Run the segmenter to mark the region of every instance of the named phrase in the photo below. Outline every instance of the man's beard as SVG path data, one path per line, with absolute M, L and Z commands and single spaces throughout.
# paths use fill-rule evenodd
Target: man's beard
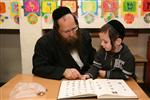
M 79 32 L 77 30 L 77 36 L 75 37 L 69 38 L 71 39 L 66 39 L 62 36 L 59 34 L 58 35 L 61 42 L 63 46 L 69 50 L 70 51 L 75 50 L 79 50 L 81 46 L 81 37 Z

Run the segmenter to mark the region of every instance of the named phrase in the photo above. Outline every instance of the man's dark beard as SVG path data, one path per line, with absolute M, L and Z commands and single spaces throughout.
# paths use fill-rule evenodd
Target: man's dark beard
M 76 38 L 69 40 L 68 40 L 64 38 L 58 33 L 59 40 L 60 40 L 62 45 L 70 51 L 75 50 L 79 51 L 78 50 L 80 49 L 81 45 L 81 37 L 79 32 L 77 30 L 77 38 Z

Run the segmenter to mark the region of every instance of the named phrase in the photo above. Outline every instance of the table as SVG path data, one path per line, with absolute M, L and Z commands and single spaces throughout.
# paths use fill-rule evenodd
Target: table
M 56 100 L 57 98 L 57 94 L 58 96 L 59 88 L 61 83 L 62 82 L 58 80 L 46 79 L 30 75 L 20 74 L 18 74 L 4 85 L 1 88 L 2 95 L 1 96 L 0 100 L 7 100 L 9 99 L 9 95 L 14 86 L 19 82 L 36 82 L 42 85 L 47 88 L 48 91 L 47 91 L 45 95 L 41 96 L 39 96 L 27 99 L 28 98 L 24 99 L 20 99 L 23 100 Z M 132 80 L 127 80 L 126 82 L 129 86 L 136 94 L 138 96 L 139 100 L 149 100 L 149 98 L 144 92 L 138 85 L 135 80 L 131 79 Z

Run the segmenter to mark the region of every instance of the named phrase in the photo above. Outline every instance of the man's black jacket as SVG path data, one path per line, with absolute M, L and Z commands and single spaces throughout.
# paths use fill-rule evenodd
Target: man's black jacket
M 66 68 L 72 67 L 70 68 L 75 68 L 82 74 L 84 74 L 89 68 L 92 63 L 96 52 L 94 48 L 92 47 L 90 34 L 86 31 L 80 31 L 81 33 L 82 38 L 81 45 L 82 43 L 81 50 L 79 53 L 80 59 L 81 59 L 84 65 L 82 69 L 81 69 L 75 61 L 70 54 L 70 53 L 61 43 L 58 38 L 56 34 L 57 34 L 56 31 L 53 30 L 48 33 L 40 38 L 37 42 L 35 46 L 35 48 L 33 58 L 33 68 L 32 72 L 34 75 L 46 78 L 57 79 L 61 79 L 63 78 L 63 74 Z

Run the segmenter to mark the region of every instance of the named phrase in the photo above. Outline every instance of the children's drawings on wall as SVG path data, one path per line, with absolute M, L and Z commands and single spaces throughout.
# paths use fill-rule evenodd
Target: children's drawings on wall
M 41 5 L 42 20 L 42 25 L 43 27 L 48 28 L 52 27 L 53 22 L 52 17 L 52 13 L 58 6 L 58 0 L 42 0 Z
M 30 13 L 36 13 L 39 17 L 40 13 L 40 0 L 24 0 L 24 12 L 25 16 L 29 14 Z
M 21 16 L 22 17 L 24 18 L 21 18 L 26 20 L 22 22 L 26 22 L 32 25 L 36 24 L 39 22 L 37 21 L 42 22 L 42 28 L 45 29 L 49 29 L 53 28 L 52 12 L 57 8 L 60 6 L 65 6 L 70 8 L 72 12 L 76 15 L 79 21 L 79 27 L 84 28 L 99 28 L 104 24 L 109 21 L 113 19 L 117 19 L 123 23 L 126 28 L 150 28 L 150 0 L 0 0 L 0 28 L 7 28 L 18 29 L 20 24 L 19 21 Z
M 19 0 L 11 0 L 10 3 L 10 17 L 13 18 L 14 22 L 17 24 L 19 24 L 19 20 L 20 12 L 20 2 L 17 1 Z
M 142 5 L 142 14 L 144 17 L 144 19 L 145 23 L 149 24 L 150 22 L 150 0 L 143 0 Z
M 59 1 L 55 0 L 56 1 L 52 0 L 42 0 L 42 4 L 41 2 L 42 6 L 42 12 L 41 10 L 42 14 L 42 18 L 43 16 L 44 23 L 48 24 L 52 24 L 52 12 L 55 11 L 53 10 L 57 8 L 57 2 Z
M 4 2 L 0 2 L 0 24 L 2 24 L 6 18 L 7 19 L 9 18 L 3 15 L 6 11 L 6 6 Z
M 77 7 L 78 3 L 77 1 L 79 0 L 61 0 L 61 4 L 59 5 L 64 6 L 65 6 L 69 8 L 70 8 L 71 12 L 75 14 L 77 17 L 78 13 L 78 5 Z
M 104 18 L 105 22 L 107 22 L 113 19 L 118 17 L 118 9 L 119 11 L 118 7 L 119 9 L 119 4 L 118 0 L 102 0 L 101 3 L 101 11 L 102 9 L 101 13 L 101 17 Z
M 34 13 L 29 13 L 29 15 L 27 17 L 28 22 L 31 24 L 36 24 L 38 22 L 38 18 L 36 14 Z
M 135 17 L 139 16 L 138 15 L 138 1 L 136 0 L 122 0 L 122 16 L 124 20 L 127 24 L 131 24 L 135 21 Z
M 80 12 L 81 15 L 79 16 L 83 16 L 86 23 L 89 24 L 93 23 L 95 19 L 95 16 L 99 15 L 98 14 L 98 0 L 81 0 L 81 7 L 80 5 L 81 9 L 81 14 Z
M 148 25 L 150 22 L 150 13 L 146 13 L 148 14 L 145 14 L 144 19 L 144 20 Z
M 40 16 L 40 0 L 24 0 L 24 15 L 27 16 L 28 19 L 27 19 L 30 24 L 36 24 L 38 21 L 38 16 Z
M 1 28 L 4 29 L 2 28 L 11 29 L 18 29 L 19 27 L 19 14 L 18 9 L 21 9 L 17 7 L 19 7 L 19 2 L 17 2 L 21 0 L 8 0 L 10 1 L 6 0 L 0 0 L 0 30 Z
M 2 14 L 6 12 L 6 6 L 4 2 L 0 2 L 0 14 Z
M 0 24 L 4 23 L 4 21 L 8 19 L 8 18 L 9 17 L 2 14 L 6 13 L 6 6 L 5 2 L 0 2 Z

